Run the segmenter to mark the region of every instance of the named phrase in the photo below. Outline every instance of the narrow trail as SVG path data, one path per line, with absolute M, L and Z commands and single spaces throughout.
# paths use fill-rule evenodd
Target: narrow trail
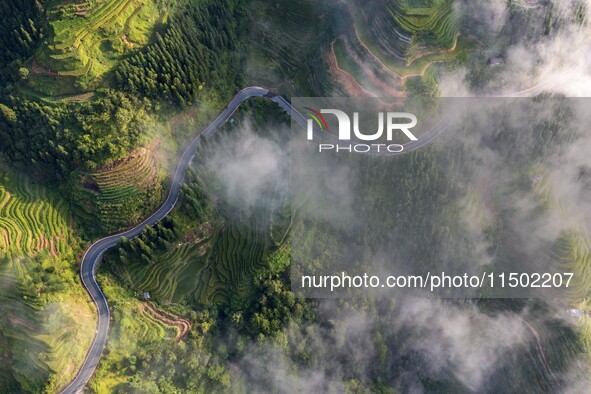
M 546 372 L 550 374 L 556 383 L 560 383 L 557 377 L 548 363 L 542 345 L 541 338 L 539 334 L 535 328 L 526 321 L 522 320 L 524 324 L 531 332 L 535 339 L 538 357 L 540 361 L 545 368 Z

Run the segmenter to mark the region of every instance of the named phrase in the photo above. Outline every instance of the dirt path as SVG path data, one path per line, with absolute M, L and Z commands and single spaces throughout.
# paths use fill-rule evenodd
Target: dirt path
M 450 53 L 454 52 L 457 46 L 458 38 L 461 34 L 457 31 L 452 45 L 450 48 L 443 48 L 429 51 L 420 53 L 413 57 L 409 57 L 409 58 L 406 65 L 407 67 L 411 66 L 414 61 L 423 57 L 436 54 L 441 54 Z
M 335 76 L 336 81 L 345 91 L 348 95 L 353 96 L 363 96 L 374 97 L 376 96 L 361 86 L 353 76 L 349 73 L 338 66 L 338 63 L 334 49 L 334 40 L 330 45 L 331 50 L 327 57 L 327 63 L 331 72 Z
M 527 321 L 523 320 L 523 322 L 528 328 L 532 333 L 535 339 L 536 343 L 536 347 L 538 351 L 538 357 L 540 361 L 546 370 L 558 384 L 559 381 L 547 361 L 542 345 L 541 339 L 539 334 L 534 327 L 530 325 Z
M 47 75 L 54 77 L 59 77 L 59 74 L 57 72 L 49 70 L 41 66 L 34 60 L 33 59 L 31 67 L 31 71 L 36 74 Z

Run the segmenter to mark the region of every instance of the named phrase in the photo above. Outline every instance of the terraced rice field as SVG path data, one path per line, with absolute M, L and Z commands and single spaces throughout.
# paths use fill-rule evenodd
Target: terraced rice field
M 403 32 L 412 37 L 411 46 L 416 45 L 422 45 L 426 47 L 430 45 L 439 46 L 446 48 L 452 47 L 457 31 L 457 19 L 453 10 L 453 2 L 449 0 L 441 0 L 436 2 L 430 7 L 416 7 L 409 2 L 389 2 L 387 6 L 388 13 L 390 14 L 394 22 Z
M 563 234 L 556 243 L 554 250 L 558 258 L 570 272 L 574 272 L 573 283 L 574 285 L 572 297 L 576 300 L 587 298 L 591 295 L 591 246 L 589 241 L 581 231 L 571 230 Z
M 94 315 L 84 290 L 74 282 L 76 278 L 74 248 L 77 243 L 72 234 L 69 210 L 64 200 L 57 194 L 32 181 L 22 173 L 0 169 L 0 331 L 4 340 L 4 348 L 0 355 L 0 376 L 10 376 L 9 380 L 0 383 L 0 392 L 55 392 L 72 378 L 84 356 L 86 347 L 90 344 Z M 3 383 L 12 384 L 10 388 L 3 387 Z M 21 385 L 18 389 L 14 387 L 15 382 Z
M 127 382 L 129 377 L 137 371 L 132 367 L 128 361 L 131 354 L 136 354 L 141 350 L 152 349 L 165 341 L 170 342 L 174 341 L 179 335 L 177 325 L 168 323 L 173 320 L 179 321 L 183 319 L 160 310 L 147 310 L 151 307 L 145 302 L 137 299 L 135 294 L 121 287 L 113 277 L 108 275 L 103 275 L 99 272 L 98 276 L 102 288 L 112 307 L 113 320 L 109 336 L 109 352 L 103 356 L 109 365 L 117 365 L 117 374 L 106 368 L 98 368 L 95 376 L 90 382 L 92 392 L 103 393 L 112 393 L 122 389 L 120 385 Z
M 206 304 L 211 303 L 229 303 L 231 294 L 247 294 L 253 275 L 267 264 L 263 258 L 266 252 L 274 245 L 269 235 L 270 223 L 268 217 L 258 216 L 239 223 L 230 223 L 223 228 L 217 227 L 200 228 L 196 233 L 187 235 L 184 240 L 161 253 L 148 264 L 137 262 L 126 268 L 122 276 L 126 278 L 135 290 L 141 292 L 149 292 L 152 298 L 164 303 L 190 301 Z
M 54 392 L 63 387 L 75 374 L 91 341 L 94 323 L 94 314 L 81 288 L 73 290 L 66 301 L 41 304 L 29 295 L 23 295 L 19 287 L 22 282 L 22 276 L 35 269 L 36 260 L 24 259 L 0 266 L 0 302 L 2 309 L 0 316 L 0 330 L 7 339 L 9 355 L 5 352 L 0 357 L 0 364 L 7 363 L 4 367 L 10 367 L 14 376 L 25 392 Z
M 134 287 L 142 291 L 146 291 L 150 292 L 151 296 L 165 302 L 179 302 L 195 289 L 196 283 L 201 272 L 205 264 L 207 256 L 202 256 L 202 254 L 209 246 L 210 239 L 205 239 L 196 243 L 190 242 L 178 244 L 174 248 L 159 256 L 158 259 L 148 266 L 143 265 L 134 267 L 129 270 L 129 274 Z
M 459 28 L 457 18 L 451 0 L 438 0 L 430 4 L 412 3 L 408 1 L 394 2 L 381 1 L 368 3 L 355 2 L 348 8 L 354 22 L 354 28 L 348 35 L 352 47 L 359 46 L 364 48 L 376 60 L 395 72 L 403 78 L 423 74 L 428 66 L 433 63 L 449 61 L 455 59 L 473 46 L 473 42 L 459 34 Z
M 105 226 L 107 231 L 115 231 L 140 219 L 145 210 L 151 208 L 159 199 L 162 192 L 161 179 L 156 161 L 151 148 L 140 148 L 135 151 L 126 159 L 115 163 L 107 168 L 92 174 L 83 181 L 93 203 L 90 215 L 96 215 Z
M 154 24 L 158 22 L 159 16 L 152 0 L 81 0 L 77 2 L 59 2 L 48 10 L 52 34 L 48 43 L 42 47 L 35 57 L 40 66 L 49 72 L 66 77 L 74 77 L 87 76 L 91 78 L 101 75 L 108 70 L 126 49 L 136 48 L 147 43 Z
M 199 301 L 203 303 L 213 302 L 218 303 L 229 303 L 231 293 L 242 295 L 247 294 L 249 286 L 252 282 L 252 275 L 265 266 L 262 258 L 269 247 L 268 233 L 260 230 L 259 224 L 250 223 L 246 226 L 240 225 L 231 225 L 220 234 L 216 248 L 213 264 L 203 273 L 197 291 Z
M 174 339 L 177 343 L 185 337 L 191 328 L 192 324 L 188 319 L 173 314 L 164 310 L 160 309 L 154 304 L 150 302 L 141 304 L 141 310 L 144 316 L 148 319 L 159 325 L 162 325 L 168 328 L 174 328 L 177 332 Z
M 149 150 L 141 147 L 127 159 L 109 169 L 95 173 L 92 176 L 100 191 L 100 200 L 105 202 L 109 201 L 118 200 L 134 195 L 137 191 L 152 186 L 157 172 L 156 164 L 153 156 Z
M 349 95 L 363 95 L 381 97 L 397 97 L 403 95 L 402 88 L 402 81 L 399 76 L 383 64 L 373 57 L 373 55 L 356 40 L 351 40 L 348 36 L 343 36 L 332 43 L 331 48 L 334 55 L 334 69 L 337 79 L 342 74 L 341 78 L 346 78 L 351 79 L 358 85 L 361 90 L 360 94 L 356 94 L 355 87 L 350 86 L 346 90 Z
M 70 220 L 65 200 L 61 199 L 56 193 L 50 193 L 43 187 L 32 182 L 22 174 L 3 172 L 0 168 L 0 257 L 12 257 L 34 256 L 41 251 L 48 251 L 51 256 L 59 256 L 68 246 L 71 236 L 68 224 Z

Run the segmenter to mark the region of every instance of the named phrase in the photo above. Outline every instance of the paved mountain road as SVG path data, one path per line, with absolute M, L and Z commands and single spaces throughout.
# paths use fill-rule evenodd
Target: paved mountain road
M 208 127 L 190 143 L 183 153 L 178 163 L 170 185 L 169 193 L 164 203 L 149 217 L 138 225 L 124 232 L 106 237 L 97 241 L 88 248 L 81 262 L 80 275 L 84 286 L 97 307 L 98 315 L 98 322 L 94 339 L 81 368 L 73 381 L 61 393 L 68 394 L 77 393 L 81 391 L 94 373 L 107 339 L 110 320 L 110 311 L 105 297 L 96 280 L 95 273 L 97 263 L 105 251 L 120 242 L 121 237 L 132 238 L 142 233 L 146 226 L 153 226 L 173 209 L 178 199 L 182 182 L 192 159 L 199 145 L 202 135 L 207 136 L 211 135 L 227 120 L 243 101 L 252 97 L 268 96 L 282 107 L 290 105 L 286 100 L 271 93 L 267 89 L 256 87 L 250 87 L 240 91 L 231 101 L 228 105 Z
M 80 275 L 83 284 L 97 308 L 98 314 L 98 320 L 95 336 L 84 362 L 74 380 L 63 390 L 61 394 L 71 394 L 81 392 L 93 374 L 98 363 L 107 340 L 110 321 L 110 313 L 107 301 L 96 280 L 95 273 L 98 262 L 105 251 L 120 242 L 121 237 L 132 238 L 141 234 L 146 226 L 153 226 L 170 212 L 176 204 L 186 172 L 195 154 L 203 136 L 208 137 L 215 133 L 220 126 L 226 122 L 235 111 L 245 100 L 255 97 L 265 97 L 271 100 L 288 113 L 295 122 L 305 129 L 307 125 L 307 118 L 300 113 L 283 97 L 261 87 L 247 87 L 236 94 L 225 108 L 210 125 L 194 138 L 182 154 L 172 178 L 168 195 L 165 201 L 154 213 L 141 223 L 126 231 L 100 239 L 88 248 L 81 262 Z M 394 155 L 406 153 L 417 149 L 429 143 L 448 127 L 449 116 L 443 116 L 441 120 L 421 136 L 419 141 L 414 141 L 404 144 L 403 152 L 366 152 L 371 155 Z M 322 136 L 332 138 L 336 137 L 323 132 Z M 315 127 L 315 132 L 320 133 Z

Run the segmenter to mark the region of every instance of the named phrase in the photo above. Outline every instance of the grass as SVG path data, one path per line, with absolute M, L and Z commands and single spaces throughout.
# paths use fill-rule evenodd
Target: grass
M 23 174 L 0 167 L 0 303 L 2 310 L 0 317 L 0 344 L 4 349 L 0 354 L 0 392 L 50 392 L 59 390 L 75 375 L 89 345 L 94 328 L 94 312 L 86 294 L 79 284 L 76 273 L 78 244 L 72 233 L 69 210 L 65 201 L 56 193 L 50 191 L 29 179 Z

